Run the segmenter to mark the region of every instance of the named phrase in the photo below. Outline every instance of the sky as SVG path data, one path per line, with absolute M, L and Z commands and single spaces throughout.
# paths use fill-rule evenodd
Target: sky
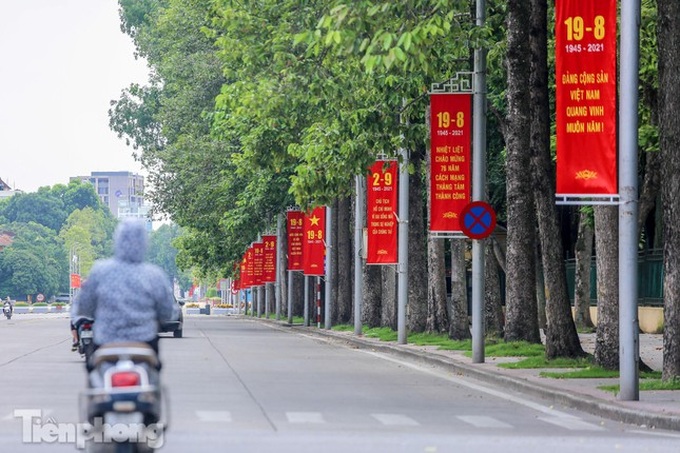
M 94 171 L 128 171 L 144 175 L 141 165 L 132 158 L 132 149 L 108 127 L 108 112 L 110 101 L 119 99 L 121 91 L 133 83 L 146 83 L 149 71 L 144 61 L 135 59 L 133 41 L 121 31 L 117 0 L 0 0 L 0 178 L 14 189 L 35 193 L 39 187 L 68 183 L 71 176 L 89 175 Z

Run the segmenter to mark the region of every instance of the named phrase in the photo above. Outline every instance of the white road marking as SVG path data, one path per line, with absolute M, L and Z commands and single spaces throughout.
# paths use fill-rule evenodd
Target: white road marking
M 474 426 L 478 428 L 512 428 L 512 426 L 508 424 L 496 419 L 492 417 L 484 416 L 457 416 L 457 418 L 464 422 Z
M 322 414 L 318 412 L 286 412 L 286 416 L 289 423 L 302 424 L 307 424 L 305 423 L 314 424 L 325 423 Z
M 377 414 L 371 414 L 371 416 L 380 422 L 384 425 L 391 426 L 419 426 L 419 423 L 413 419 L 407 416 L 399 414 L 388 414 L 381 413 Z
M 572 417 L 571 415 L 541 404 L 536 403 L 523 398 L 477 384 L 473 383 L 461 378 L 458 378 L 447 373 L 433 369 L 426 368 L 409 362 L 400 360 L 383 354 L 367 350 L 357 349 L 356 352 L 367 354 L 388 361 L 435 376 L 453 383 L 509 401 L 525 406 L 548 415 L 560 417 Z
M 196 414 L 201 421 L 208 422 L 232 422 L 232 417 L 230 411 L 196 411 Z
M 626 430 L 627 434 L 628 433 L 639 435 L 646 435 L 663 437 L 680 438 L 680 433 L 668 432 L 668 431 L 634 430 Z
M 576 417 L 539 417 L 538 419 L 546 422 L 569 430 L 576 431 L 602 431 L 606 429 L 601 426 L 595 425 L 584 421 Z

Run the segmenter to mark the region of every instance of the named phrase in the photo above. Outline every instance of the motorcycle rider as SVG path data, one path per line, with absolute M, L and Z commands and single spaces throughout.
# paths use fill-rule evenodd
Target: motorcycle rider
M 7 296 L 7 297 L 3 304 L 3 311 L 4 313 L 6 307 L 7 308 L 9 309 L 10 316 L 11 315 L 13 311 L 13 307 L 9 296 Z
M 93 328 L 95 348 L 108 343 L 123 342 L 146 342 L 158 354 L 158 336 L 159 324 L 171 319 L 173 308 L 173 295 L 170 280 L 161 268 L 145 261 L 148 235 L 144 222 L 136 219 L 125 219 L 118 224 L 114 236 L 114 257 L 96 262 L 73 303 L 71 311 L 71 320 L 77 320 L 80 316 L 96 320 Z

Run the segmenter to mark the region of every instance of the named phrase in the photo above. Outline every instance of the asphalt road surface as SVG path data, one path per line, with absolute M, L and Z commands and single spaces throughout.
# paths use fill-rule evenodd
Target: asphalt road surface
M 164 334 L 159 345 L 164 365 L 162 378 L 169 395 L 170 427 L 160 440 L 162 452 L 391 452 L 517 452 L 568 453 L 577 452 L 680 452 L 680 434 L 618 423 L 562 407 L 550 407 L 538 400 L 456 376 L 441 369 L 425 367 L 374 352 L 358 350 L 253 320 L 231 317 L 197 315 L 185 317 L 184 339 Z M 0 452 L 75 451 L 81 438 L 67 436 L 68 427 L 78 424 L 78 395 L 85 385 L 84 360 L 70 350 L 69 320 L 63 315 L 44 315 L 15 315 L 12 320 L 0 319 Z

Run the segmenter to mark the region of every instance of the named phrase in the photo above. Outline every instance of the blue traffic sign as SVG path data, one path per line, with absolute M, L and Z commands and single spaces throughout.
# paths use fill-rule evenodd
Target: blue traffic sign
M 475 201 L 470 203 L 462 210 L 461 215 L 462 222 L 461 229 L 465 235 L 472 239 L 484 239 L 492 234 L 496 226 L 496 214 L 492 207 L 487 203 L 482 201 Z

